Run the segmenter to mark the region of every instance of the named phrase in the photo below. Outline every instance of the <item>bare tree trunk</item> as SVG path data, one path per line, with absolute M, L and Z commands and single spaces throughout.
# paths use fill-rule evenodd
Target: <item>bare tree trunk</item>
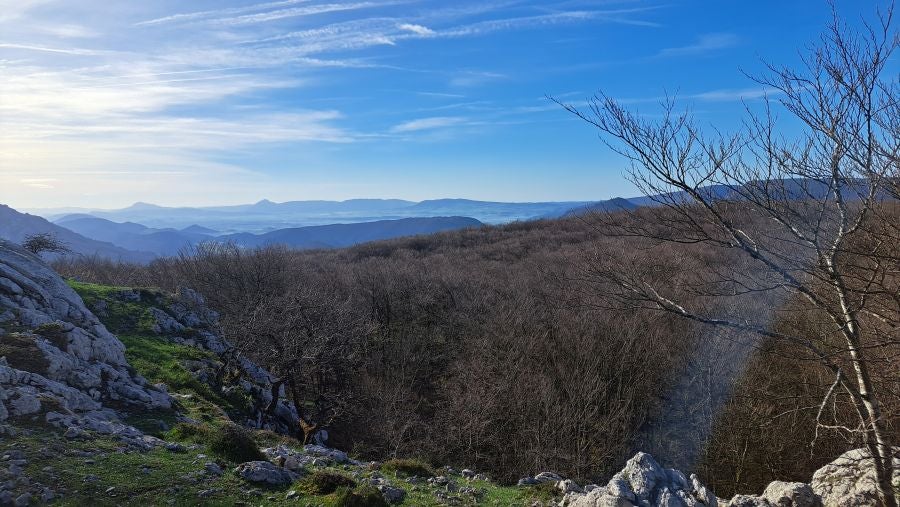
M 288 384 L 291 391 L 294 402 L 298 415 L 298 425 L 303 437 L 303 443 L 304 445 L 308 444 L 318 429 L 318 423 L 308 421 L 303 412 L 302 401 L 297 384 L 295 379 L 292 378 L 288 380 Z
M 280 392 L 281 388 L 284 384 L 284 379 L 280 379 L 275 381 L 271 385 L 271 400 L 269 404 L 265 410 L 265 413 L 270 416 L 274 415 L 277 409 L 280 398 Z

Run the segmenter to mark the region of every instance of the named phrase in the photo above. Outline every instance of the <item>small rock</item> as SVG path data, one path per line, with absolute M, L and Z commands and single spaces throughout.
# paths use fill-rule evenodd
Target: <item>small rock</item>
M 299 475 L 283 468 L 278 467 L 270 462 L 266 461 L 251 461 L 239 465 L 235 469 L 235 473 L 245 480 L 256 483 L 263 483 L 277 486 L 290 484 L 299 477 Z
M 406 492 L 404 489 L 385 484 L 383 484 L 377 487 L 381 492 L 387 502 L 393 504 L 398 503 L 402 503 L 406 497 Z
M 27 507 L 31 502 L 31 494 L 26 492 L 17 497 L 14 501 L 15 507 Z
M 53 500 L 56 496 L 53 490 L 52 490 L 48 488 L 44 488 L 41 493 L 40 499 L 41 498 L 42 503 L 47 503 Z
M 179 443 L 171 442 L 165 444 L 165 448 L 169 451 L 178 453 L 185 452 L 186 448 L 181 444 Z
M 208 462 L 204 465 L 204 469 L 207 474 L 215 476 L 221 476 L 224 472 L 221 467 L 217 464 L 213 462 Z
M 821 500 L 813 491 L 810 485 L 797 482 L 792 482 L 772 481 L 766 488 L 762 496 L 770 503 L 777 507 L 817 507 L 821 504 Z
M 556 483 L 556 486 L 559 491 L 564 494 L 571 493 L 580 493 L 584 492 L 583 488 L 582 488 L 574 481 L 570 479 L 564 479 Z
M 550 472 L 542 472 L 534 476 L 534 480 L 539 483 L 550 482 L 557 482 L 562 480 L 563 478 L 557 474 Z
M 86 434 L 81 429 L 74 427 L 68 427 L 64 433 L 63 436 L 68 439 L 74 439 L 83 437 Z

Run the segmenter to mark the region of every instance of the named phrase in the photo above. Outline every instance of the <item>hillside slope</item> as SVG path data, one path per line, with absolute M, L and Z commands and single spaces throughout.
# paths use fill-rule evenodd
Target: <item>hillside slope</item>
M 282 229 L 263 234 L 256 235 L 247 233 L 222 236 L 219 241 L 232 241 L 242 246 L 253 247 L 278 244 L 298 248 L 339 248 L 374 241 L 478 227 L 482 225 L 477 219 L 463 217 L 431 217 L 429 218 L 411 218 L 349 224 L 340 224 Z
M 156 255 L 165 256 L 175 255 L 181 250 L 201 242 L 214 239 L 214 237 L 204 232 L 192 232 L 201 228 L 181 230 L 167 229 L 153 229 L 140 224 L 129 222 L 119 223 L 108 220 L 87 215 L 69 215 L 56 221 L 55 224 L 92 239 L 111 243 L 117 246 L 130 250 L 151 252 Z
M 638 453 L 605 486 L 581 485 L 549 471 L 522 479 L 514 486 L 498 486 L 484 474 L 407 459 L 359 462 L 343 451 L 326 447 L 327 435 L 317 433 L 315 444 L 305 444 L 288 435 L 296 425 L 296 409 L 284 399 L 272 404 L 272 377 L 240 355 L 216 333 L 216 314 L 207 308 L 202 296 L 186 289 L 170 295 L 153 290 L 102 286 L 62 280 L 38 258 L 9 243 L 0 241 L 0 475 L 0 505 L 240 505 L 384 506 L 392 503 L 419 506 L 458 505 L 598 507 L 602 506 L 797 507 L 872 505 L 871 468 L 863 451 L 852 451 L 817 472 L 810 484 L 773 482 L 761 496 L 739 495 L 729 501 L 720 500 L 695 477 L 662 467 L 648 454 Z
M 152 253 L 141 251 L 134 251 L 114 245 L 114 244 L 89 238 L 68 229 L 52 223 L 41 217 L 19 212 L 7 206 L 0 204 L 0 238 L 19 244 L 28 235 L 40 233 L 49 233 L 65 243 L 75 254 L 91 256 L 96 255 L 112 259 L 136 262 L 145 262 L 151 260 L 155 257 Z

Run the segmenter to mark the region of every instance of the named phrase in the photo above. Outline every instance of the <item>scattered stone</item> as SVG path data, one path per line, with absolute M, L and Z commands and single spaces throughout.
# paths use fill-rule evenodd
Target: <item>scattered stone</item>
M 387 502 L 392 504 L 401 503 L 405 500 L 406 496 L 406 492 L 404 489 L 386 484 L 383 484 L 376 487 L 381 491 L 381 492 Z
M 810 485 L 797 482 L 788 482 L 774 481 L 767 486 L 762 496 L 775 507 L 819 507 L 821 504 L 821 499 L 815 494 Z
M 31 494 L 27 492 L 22 494 L 15 498 L 14 503 L 15 507 L 27 507 L 31 502 Z
M 565 479 L 557 482 L 556 486 L 559 491 L 564 494 L 571 493 L 583 493 L 584 491 L 576 482 L 570 479 Z
M 563 479 L 562 477 L 557 474 L 550 472 L 542 472 L 534 476 L 534 480 L 538 483 L 551 482 L 557 482 Z
M 6 461 L 24 459 L 25 457 L 24 453 L 19 450 L 16 449 L 5 452 L 2 457 L 2 461 Z
M 48 488 L 44 488 L 41 493 L 40 499 L 44 503 L 48 503 L 56 498 L 54 491 Z
M 173 442 L 165 444 L 165 448 L 169 451 L 173 452 L 178 453 L 186 452 L 187 449 L 181 444 L 176 442 Z
M 727 507 L 774 507 L 766 500 L 758 496 L 748 495 L 739 495 L 734 496 L 727 504 Z
M 217 464 L 213 462 L 208 462 L 204 465 L 204 469 L 207 474 L 215 476 L 220 476 L 224 474 L 224 472 L 221 467 Z
M 253 461 L 239 464 L 235 469 L 235 473 L 245 480 L 255 483 L 263 483 L 278 486 L 286 485 L 291 483 L 299 477 L 298 474 L 286 469 L 277 466 L 267 461 Z

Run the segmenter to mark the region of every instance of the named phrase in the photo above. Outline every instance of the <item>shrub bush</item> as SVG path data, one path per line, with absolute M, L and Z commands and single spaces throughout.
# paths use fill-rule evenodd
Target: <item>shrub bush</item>
M 387 460 L 382 466 L 382 470 L 390 471 L 407 476 L 430 477 L 434 477 L 436 474 L 432 467 L 426 463 L 422 461 L 414 459 L 395 459 Z
M 310 494 L 319 495 L 325 495 L 333 493 L 339 489 L 344 488 L 352 488 L 356 486 L 356 482 L 348 476 L 338 472 L 323 470 L 317 470 L 310 475 L 303 479 L 301 489 Z
M 389 505 L 379 490 L 372 486 L 364 486 L 355 490 L 351 490 L 348 488 L 341 488 L 337 493 L 334 504 L 337 507 L 386 507 Z
M 229 423 L 224 424 L 220 426 L 179 423 L 170 431 L 170 437 L 177 440 L 186 440 L 204 444 L 208 447 L 210 452 L 220 457 L 236 463 L 251 461 L 266 460 L 265 456 L 261 453 L 252 435 L 242 427 Z

